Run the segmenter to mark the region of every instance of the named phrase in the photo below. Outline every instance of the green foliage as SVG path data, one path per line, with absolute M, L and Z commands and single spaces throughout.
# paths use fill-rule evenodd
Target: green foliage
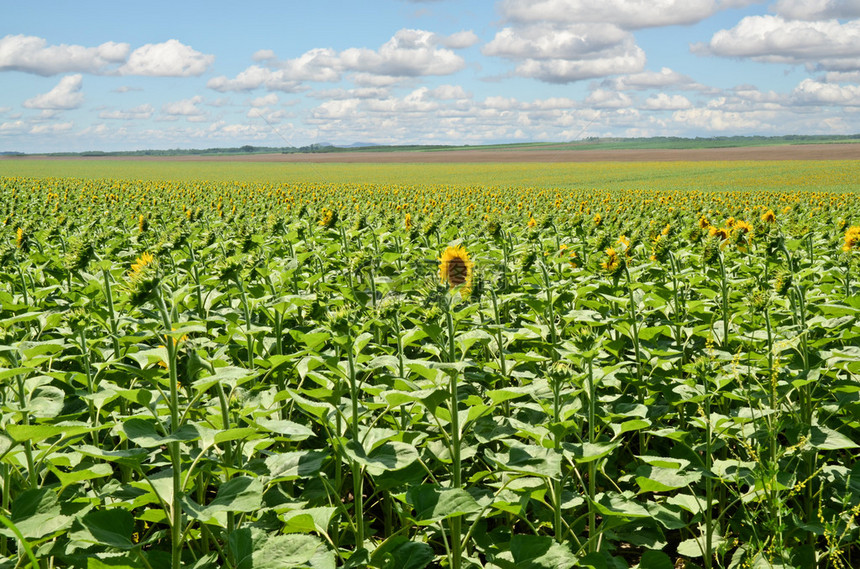
M 850 223 L 860 215 L 855 194 L 841 192 L 650 190 L 631 192 L 440 185 L 242 183 L 0 178 L 0 244 L 6 252 L 0 272 L 0 479 L 0 566 L 258 568 L 263 567 L 486 568 L 627 567 L 796 567 L 857 565 L 860 515 L 860 349 L 857 250 L 842 250 Z M 471 295 L 440 280 L 438 259 L 447 246 L 466 248 L 476 278 Z M 406 212 L 429 231 L 411 231 L 402 224 Z M 18 227 L 27 227 L 28 250 L 15 247 Z M 742 219 L 762 228 L 733 238 Z M 338 213 L 325 228 L 318 224 L 322 207 Z M 619 268 L 601 267 L 613 246 Z M 550 221 L 529 228 L 529 218 Z

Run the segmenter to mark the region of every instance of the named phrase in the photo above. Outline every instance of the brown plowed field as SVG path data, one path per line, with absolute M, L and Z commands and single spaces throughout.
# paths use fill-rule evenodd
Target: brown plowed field
M 204 156 L 87 157 L 80 158 L 98 160 L 197 161 L 287 162 L 332 163 L 470 163 L 525 162 L 596 162 L 701 161 L 774 160 L 860 160 L 860 143 L 820 144 L 698 149 L 584 150 L 571 150 L 549 146 L 531 150 L 480 150 L 377 152 L 355 152 L 288 154 L 264 154 Z M 44 159 L 44 156 L 30 156 L 26 158 Z

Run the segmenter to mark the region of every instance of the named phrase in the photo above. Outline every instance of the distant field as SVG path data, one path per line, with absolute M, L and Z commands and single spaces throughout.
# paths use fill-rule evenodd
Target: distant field
M 250 160 L 177 158 L 171 159 L 0 159 L 0 176 L 144 180 L 193 180 L 283 183 L 436 184 L 471 186 L 599 189 L 691 189 L 708 190 L 797 189 L 827 191 L 855 191 L 860 189 L 860 145 L 838 145 L 858 149 L 841 160 L 792 160 L 714 159 L 715 155 L 735 156 L 734 151 L 770 151 L 770 148 L 673 151 L 641 151 L 641 161 L 605 161 L 585 162 L 561 161 L 562 157 L 581 157 L 589 153 L 566 151 L 495 152 L 479 151 L 420 153 L 407 153 L 413 157 L 456 155 L 459 161 L 432 163 L 384 161 L 381 154 L 341 154 L 340 157 L 377 158 L 372 162 L 356 163 L 334 162 L 324 163 L 279 161 L 261 162 L 259 155 Z M 513 160 L 526 154 L 547 155 L 542 163 Z M 335 155 L 291 155 L 277 158 L 332 159 Z M 814 157 L 811 146 L 783 147 L 782 152 L 797 148 Z M 671 152 L 676 161 L 659 161 L 658 154 Z M 487 163 L 479 160 L 485 154 L 494 154 L 496 161 Z M 828 156 L 839 155 L 840 149 L 834 146 Z M 629 151 L 610 151 L 616 158 Z M 701 160 L 703 152 L 711 156 L 712 160 Z

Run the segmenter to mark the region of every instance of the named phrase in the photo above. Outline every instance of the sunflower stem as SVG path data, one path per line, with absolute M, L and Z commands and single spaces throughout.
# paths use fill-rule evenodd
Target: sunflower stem
M 449 371 L 450 383 L 451 446 L 452 462 L 452 487 L 458 489 L 462 487 L 461 470 L 460 438 L 458 380 L 458 374 L 455 368 Z M 462 527 L 462 516 L 453 516 L 450 520 L 451 550 L 451 569 L 460 569 L 462 561 L 462 543 L 461 539 Z M 450 299 L 446 304 L 446 320 L 448 332 L 449 348 L 449 358 L 451 364 L 456 363 L 455 329 L 453 320 L 452 309 Z

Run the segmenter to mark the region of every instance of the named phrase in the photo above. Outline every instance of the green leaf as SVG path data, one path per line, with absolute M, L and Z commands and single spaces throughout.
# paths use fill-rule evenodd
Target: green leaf
M 333 517 L 338 512 L 337 508 L 333 507 L 321 506 L 291 511 L 278 515 L 285 524 L 283 531 L 285 533 L 307 533 L 315 531 L 322 533 L 326 533 Z
M 98 544 L 118 549 L 127 550 L 132 549 L 135 545 L 131 538 L 134 531 L 135 523 L 134 517 L 130 511 L 114 508 L 107 510 L 95 510 L 87 513 L 75 523 L 69 537 L 74 540 L 84 542 Z
M 857 448 L 857 444 L 847 437 L 838 432 L 826 427 L 813 425 L 810 429 L 810 433 L 809 442 L 812 447 L 823 450 L 831 450 Z
M 605 457 L 618 447 L 621 443 L 620 439 L 615 441 L 602 443 L 581 443 L 575 444 L 571 443 L 567 443 L 563 445 L 565 455 L 573 458 L 578 463 L 585 463 Z
M 484 330 L 474 329 L 456 336 L 456 341 L 459 354 L 465 354 L 476 342 L 488 342 L 494 338 Z
M 52 437 L 61 435 L 65 437 L 70 437 L 95 431 L 100 429 L 77 424 L 59 424 L 55 425 L 8 425 L 6 428 L 7 434 L 16 442 L 20 442 L 29 441 L 33 443 L 37 443 Z
M 521 534 L 517 534 L 511 537 L 510 550 L 514 564 L 519 569 L 567 569 L 576 565 L 577 559 L 567 546 L 557 543 L 552 537 Z
M 289 440 L 296 441 L 302 441 L 315 435 L 313 430 L 306 426 L 287 420 L 281 420 L 259 419 L 256 422 L 260 427 L 267 431 L 281 435 Z
M 355 441 L 351 440 L 346 443 L 344 450 L 347 456 L 353 460 L 366 467 L 368 473 L 375 476 L 391 470 L 399 470 L 408 466 L 417 460 L 419 455 L 414 446 L 398 441 L 388 441 L 374 448 L 369 454 Z
M 63 408 L 66 395 L 61 389 L 50 385 L 45 385 L 36 389 L 29 403 L 30 412 L 37 418 L 52 418 L 58 416 L 61 412 Z
M 511 387 L 495 390 L 489 390 L 485 393 L 493 404 L 497 404 L 532 394 L 535 390 L 531 387 Z
M 235 569 L 280 569 L 302 567 L 309 567 L 308 562 L 316 556 L 318 552 L 324 547 L 321 541 L 315 537 L 302 534 L 272 535 L 263 540 L 250 556 L 241 559 Z
M 54 489 L 45 488 L 24 491 L 13 500 L 11 506 L 11 520 L 26 539 L 30 540 L 42 538 L 64 530 L 71 525 L 73 518 L 62 514 L 57 494 Z M 4 528 L 0 533 L 9 537 L 15 536 L 11 531 Z
M 646 550 L 642 555 L 639 565 L 639 569 L 673 569 L 674 565 L 668 555 L 661 551 L 651 550 Z
M 633 500 L 631 492 L 625 492 L 621 494 L 613 492 L 600 493 L 595 496 L 595 505 L 597 509 L 602 515 L 609 516 L 619 516 L 635 518 L 644 517 L 649 517 L 650 513 L 643 505 Z
M 678 554 L 686 557 L 695 558 L 702 557 L 705 549 L 706 541 L 705 535 L 701 535 L 697 537 L 685 540 L 679 543 L 677 549 Z M 711 542 L 712 551 L 716 551 L 720 545 L 725 541 L 719 534 L 714 534 L 712 537 L 712 544 Z
M 87 556 L 87 569 L 139 569 L 140 565 L 140 558 L 135 555 L 126 555 L 122 556 L 114 556 L 101 558 L 92 556 Z
M 430 525 L 446 518 L 473 513 L 481 509 L 479 505 L 471 495 L 463 489 L 455 488 L 444 488 L 431 484 L 425 484 L 409 489 L 406 494 L 406 501 L 413 506 L 415 513 L 414 518 L 419 525 Z
M 373 566 L 394 569 L 422 569 L 431 563 L 434 558 L 434 552 L 431 546 L 423 542 L 409 541 L 406 537 L 399 536 L 385 541 L 385 543 L 374 551 L 371 560 Z
M 319 451 L 292 451 L 272 455 L 265 459 L 265 463 L 269 471 L 270 483 L 279 480 L 294 480 L 300 478 L 317 477 L 320 473 L 324 460 L 329 457 L 327 453 Z
M 261 508 L 263 493 L 263 483 L 258 477 L 238 476 L 221 485 L 214 500 L 206 506 L 200 506 L 190 500 L 183 500 L 189 517 L 206 522 L 210 521 L 218 514 L 224 512 L 253 512 Z
M 561 471 L 561 455 L 553 450 L 535 445 L 524 445 L 513 442 L 507 451 L 498 452 L 486 451 L 486 456 L 497 464 L 500 469 L 550 477 L 557 477 Z
M 139 465 L 149 456 L 149 452 L 145 449 L 141 448 L 135 448 L 124 450 L 109 451 L 90 445 L 82 445 L 75 448 L 78 452 L 85 456 L 102 459 L 111 462 L 115 462 L 125 466 L 134 467 Z
M 701 472 L 697 472 L 683 473 L 676 469 L 670 468 L 664 468 L 656 466 L 644 465 L 636 469 L 636 481 L 640 488 L 640 493 L 651 492 L 664 492 L 685 487 L 699 480 L 702 476 Z
M 104 463 L 99 463 L 83 466 L 79 466 L 67 473 L 60 470 L 54 467 L 49 467 L 60 481 L 61 487 L 66 487 L 77 482 L 110 476 L 113 474 L 113 469 L 110 464 Z
M 151 421 L 137 418 L 133 418 L 126 421 L 123 425 L 123 430 L 130 441 L 141 447 L 150 448 L 164 445 L 171 442 L 188 442 L 198 439 L 200 435 L 196 427 L 191 424 L 182 425 L 177 431 L 166 436 L 159 435 L 156 431 L 155 424 Z

